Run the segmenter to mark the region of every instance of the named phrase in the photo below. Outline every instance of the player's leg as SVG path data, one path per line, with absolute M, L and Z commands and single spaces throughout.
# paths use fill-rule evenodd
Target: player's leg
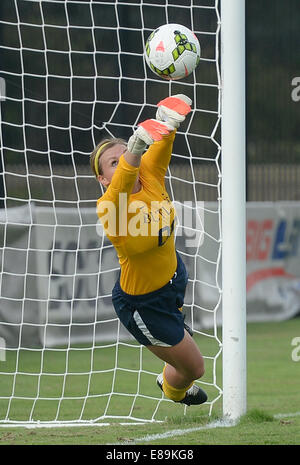
M 204 373 L 204 359 L 197 345 L 190 335 L 185 330 L 184 337 L 177 345 L 170 347 L 164 347 L 151 345 L 146 347 L 158 357 L 167 363 L 164 374 L 168 382 L 175 388 L 184 388 L 190 385 L 193 381 L 202 377 Z
M 171 347 L 151 346 L 146 346 L 150 351 L 166 362 L 163 372 L 157 378 L 157 384 L 163 391 L 168 398 L 176 402 L 183 403 L 187 405 L 196 405 L 204 403 L 207 399 L 207 395 L 200 387 L 193 384 L 193 381 L 200 378 L 204 373 L 204 361 L 200 351 L 188 332 L 186 330 L 184 337 L 177 345 Z

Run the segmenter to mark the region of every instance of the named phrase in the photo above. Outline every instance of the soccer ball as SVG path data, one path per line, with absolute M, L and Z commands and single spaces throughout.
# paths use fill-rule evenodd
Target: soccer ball
M 184 26 L 177 24 L 166 24 L 158 28 L 151 33 L 146 42 L 144 55 L 147 64 L 154 73 L 161 78 L 169 80 L 176 80 L 184 78 L 191 74 L 199 64 L 201 51 L 199 42 L 196 36 L 191 30 Z

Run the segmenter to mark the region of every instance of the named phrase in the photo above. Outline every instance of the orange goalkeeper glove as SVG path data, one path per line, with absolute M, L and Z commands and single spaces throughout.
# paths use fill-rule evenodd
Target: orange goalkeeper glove
M 182 94 L 178 94 L 173 96 L 168 97 L 162 100 L 157 104 L 158 108 L 156 114 L 157 120 L 165 122 L 177 129 L 181 123 L 185 120 L 186 115 L 191 111 L 192 100 L 188 97 Z
M 155 119 L 148 119 L 138 125 L 138 129 L 134 131 L 133 135 L 129 138 L 127 146 L 127 150 L 131 153 L 141 156 L 146 148 L 148 146 L 152 144 L 156 141 L 158 141 L 162 139 L 164 135 L 168 135 L 174 128 L 166 122 L 162 122 Z

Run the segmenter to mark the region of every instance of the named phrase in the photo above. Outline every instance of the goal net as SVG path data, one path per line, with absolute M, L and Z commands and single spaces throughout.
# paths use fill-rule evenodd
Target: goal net
M 2 0 L 0 4 L 1 155 L 0 172 L 0 262 L 1 269 L 0 344 L 0 425 L 33 424 L 55 424 L 160 421 L 171 415 L 186 414 L 186 408 L 165 398 L 156 385 L 156 377 L 164 365 L 134 340 L 120 324 L 112 307 L 111 292 L 119 270 L 116 254 L 97 221 L 96 202 L 102 193 L 90 170 L 89 156 L 99 140 L 106 136 L 129 138 L 138 122 L 155 115 L 157 101 L 181 92 L 193 99 L 193 110 L 176 135 L 172 158 L 166 179 L 167 187 L 177 211 L 176 245 L 189 273 L 184 312 L 206 362 L 206 372 L 200 383 L 208 393 L 208 403 L 198 408 L 199 414 L 210 415 L 221 397 L 220 366 L 221 344 L 219 334 L 221 289 L 219 276 L 221 249 L 220 224 L 220 130 L 219 13 L 217 0 L 116 1 Z M 143 46 L 151 31 L 166 23 L 181 23 L 195 31 L 201 46 L 201 60 L 196 72 L 181 81 L 168 82 L 156 77 L 146 65 L 143 56 Z

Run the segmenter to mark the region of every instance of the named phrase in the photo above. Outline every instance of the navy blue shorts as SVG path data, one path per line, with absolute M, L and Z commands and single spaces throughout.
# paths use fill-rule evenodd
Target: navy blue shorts
M 112 299 L 115 310 L 121 322 L 140 344 L 147 346 L 152 345 L 167 347 L 173 346 L 179 343 L 184 337 L 184 318 L 182 313 L 179 309 L 183 306 L 188 277 L 185 265 L 177 252 L 177 269 L 171 280 L 161 288 L 155 291 L 141 295 L 130 295 L 121 290 L 119 278 L 114 287 L 112 293 Z

